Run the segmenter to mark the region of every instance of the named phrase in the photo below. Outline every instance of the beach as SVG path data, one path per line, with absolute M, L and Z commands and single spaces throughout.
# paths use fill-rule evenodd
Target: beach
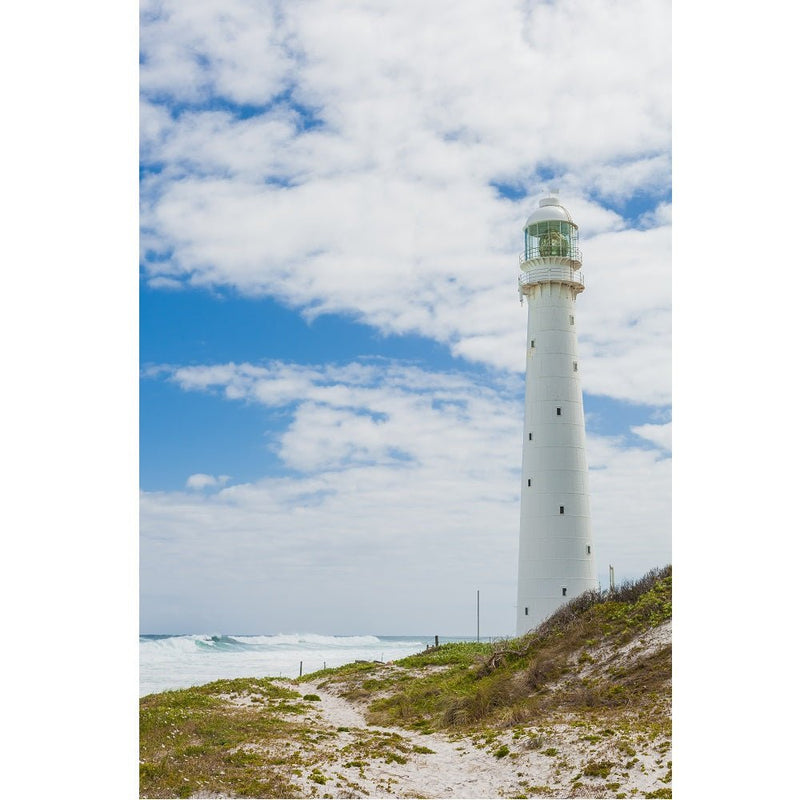
M 408 668 L 391 663 L 367 663 L 359 680 L 335 681 L 329 672 L 302 681 L 281 679 L 264 683 L 241 681 L 232 690 L 215 695 L 229 713 L 253 724 L 270 716 L 270 737 L 245 738 L 229 749 L 228 763 L 259 761 L 281 777 L 284 792 L 250 796 L 357 798 L 372 797 L 468 798 L 535 797 L 671 797 L 671 733 L 647 727 L 639 708 L 616 711 L 612 727 L 606 715 L 555 713 L 534 723 L 516 724 L 510 719 L 503 724 L 459 730 L 439 731 L 375 724 L 366 707 L 410 680 L 428 678 L 441 667 Z M 640 663 L 671 645 L 671 622 L 665 622 L 621 648 L 595 650 L 594 660 L 606 659 L 618 666 L 635 659 Z M 207 783 L 186 777 L 188 797 L 217 798 L 238 796 L 236 791 L 223 790 L 229 765 L 220 763 L 219 774 L 206 774 Z M 668 719 L 670 698 L 665 695 L 658 711 Z M 142 796 L 176 796 L 172 793 Z
M 562 797 L 593 797 L 642 796 L 662 789 L 662 796 L 672 796 L 664 791 L 671 783 L 662 780 L 671 770 L 671 745 L 665 749 L 663 739 L 636 749 L 636 763 L 626 770 L 610 770 L 604 778 L 605 764 L 620 764 L 620 737 L 602 733 L 604 725 L 575 725 L 577 717 L 550 724 L 492 732 L 487 735 L 418 734 L 400 728 L 368 726 L 362 707 L 322 688 L 323 681 L 314 681 L 303 688 L 320 696 L 319 706 L 304 718 L 320 732 L 330 736 L 320 739 L 314 755 L 322 775 L 331 778 L 323 786 L 314 782 L 312 771 L 296 777 L 301 787 L 300 797 L 340 797 L 495 798 L 529 796 Z M 406 763 L 380 758 L 363 760 L 362 766 L 347 766 L 353 762 L 350 747 L 364 739 L 385 737 L 403 757 Z M 669 633 L 666 626 L 650 644 L 654 646 Z M 498 757 L 504 746 L 509 753 Z

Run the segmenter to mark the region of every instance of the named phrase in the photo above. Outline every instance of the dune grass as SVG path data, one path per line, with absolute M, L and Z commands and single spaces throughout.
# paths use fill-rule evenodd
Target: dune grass
M 371 724 L 397 725 L 424 730 L 463 728 L 483 724 L 503 725 L 530 722 L 553 710 L 574 711 L 598 710 L 610 713 L 619 708 L 647 704 L 648 699 L 663 700 L 671 672 L 671 647 L 665 647 L 642 658 L 615 660 L 614 653 L 635 641 L 639 635 L 671 618 L 671 567 L 652 571 L 638 581 L 624 584 L 613 593 L 589 592 L 576 598 L 526 636 L 492 644 L 451 643 L 396 661 L 395 670 L 388 674 L 378 665 L 364 665 L 364 669 L 331 671 L 328 676 L 331 683 L 343 683 L 345 696 L 360 700 L 382 693 L 368 705 L 368 718 Z M 412 676 L 397 675 L 398 670 L 424 670 L 423 674 Z

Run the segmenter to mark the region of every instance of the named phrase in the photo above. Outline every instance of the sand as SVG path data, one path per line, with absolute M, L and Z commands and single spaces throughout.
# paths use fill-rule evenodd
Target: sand
M 289 740 L 278 737 L 269 748 L 273 764 L 282 764 L 286 779 L 298 787 L 297 798 L 488 798 L 543 797 L 563 798 L 670 797 L 672 784 L 672 744 L 670 735 L 653 735 L 638 709 L 617 709 L 611 724 L 601 716 L 563 714 L 536 725 L 512 725 L 500 730 L 488 728 L 480 733 L 419 733 L 400 728 L 367 725 L 365 704 L 337 695 L 337 688 L 345 692 L 348 687 L 321 679 L 302 683 L 301 693 L 317 695 L 320 700 L 303 704 L 308 710 L 291 718 L 305 727 L 304 735 Z M 667 622 L 622 648 L 597 648 L 594 659 L 614 666 L 656 651 L 671 643 L 671 622 Z M 388 663 L 381 668 L 383 678 L 410 672 Z M 254 699 L 246 695 L 226 697 L 231 704 L 251 706 Z M 670 714 L 670 697 L 661 699 L 663 713 Z M 287 681 L 274 682 L 296 692 L 299 687 Z M 588 668 L 576 662 L 573 666 L 579 677 Z M 197 794 L 193 797 L 223 797 L 215 794 Z M 370 693 L 364 702 L 375 700 L 376 694 Z M 261 749 L 255 743 L 242 749 Z
M 303 755 L 305 766 L 290 779 L 302 789 L 299 796 L 344 798 L 369 797 L 470 798 L 530 797 L 641 797 L 660 790 L 661 797 L 671 785 L 671 739 L 664 737 L 650 741 L 641 735 L 616 733 L 577 717 L 564 717 L 546 726 L 521 726 L 490 732 L 490 742 L 480 735 L 419 734 L 403 729 L 367 725 L 362 707 L 320 686 L 323 682 L 304 683 L 303 692 L 319 695 L 320 701 L 305 719 L 316 734 L 311 753 L 307 743 L 297 743 L 295 753 Z M 672 627 L 668 622 L 637 643 L 638 648 L 654 649 L 669 641 Z M 406 763 L 395 762 L 388 753 L 399 753 Z M 499 758 L 494 754 L 504 745 L 509 753 Z

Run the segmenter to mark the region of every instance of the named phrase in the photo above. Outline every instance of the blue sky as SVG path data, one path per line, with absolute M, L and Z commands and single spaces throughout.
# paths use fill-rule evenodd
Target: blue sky
M 515 291 L 523 222 L 553 184 L 580 227 L 587 287 L 578 304 L 598 580 L 605 585 L 610 562 L 620 581 L 671 561 L 671 115 L 670 7 L 668 3 L 525 2 L 428 4 L 211 2 L 142 2 L 140 53 L 140 528 L 141 632 L 456 634 L 472 631 L 475 590 L 481 589 L 483 629 L 498 636 L 513 630 L 526 312 Z
M 267 362 L 273 359 L 287 359 L 295 363 L 344 362 L 375 357 L 425 364 L 426 368 L 459 370 L 489 383 L 496 377 L 492 370 L 450 355 L 443 345 L 418 336 L 381 336 L 371 328 L 331 314 L 309 322 L 269 298 L 243 298 L 222 290 L 212 293 L 191 290 L 176 292 L 155 291 L 143 287 L 140 297 L 141 332 L 140 351 L 143 365 L 176 363 L 193 364 L 239 362 Z M 241 481 L 252 481 L 265 474 L 278 474 L 283 468 L 268 449 L 270 431 L 281 431 L 286 414 L 269 412 L 257 405 L 233 404 L 212 393 L 188 395 L 172 382 L 144 378 L 140 388 L 141 488 L 146 491 L 183 489 L 188 474 L 218 470 Z M 587 431 L 600 435 L 621 437 L 641 448 L 658 448 L 652 441 L 633 432 L 633 428 L 656 420 L 662 422 L 669 413 L 668 407 L 615 400 L 611 397 L 587 394 L 585 400 Z M 213 436 L 197 434 L 213 423 Z

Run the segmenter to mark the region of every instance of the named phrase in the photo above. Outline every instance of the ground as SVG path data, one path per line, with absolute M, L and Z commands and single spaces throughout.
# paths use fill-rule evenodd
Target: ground
M 393 663 L 361 662 L 291 680 L 248 678 L 225 680 L 184 690 L 148 695 L 140 700 L 140 788 L 142 797 L 381 798 L 505 798 L 520 797 L 665 798 L 672 796 L 671 611 L 670 576 L 654 572 L 616 595 L 578 598 L 528 637 L 489 644 L 447 644 Z

